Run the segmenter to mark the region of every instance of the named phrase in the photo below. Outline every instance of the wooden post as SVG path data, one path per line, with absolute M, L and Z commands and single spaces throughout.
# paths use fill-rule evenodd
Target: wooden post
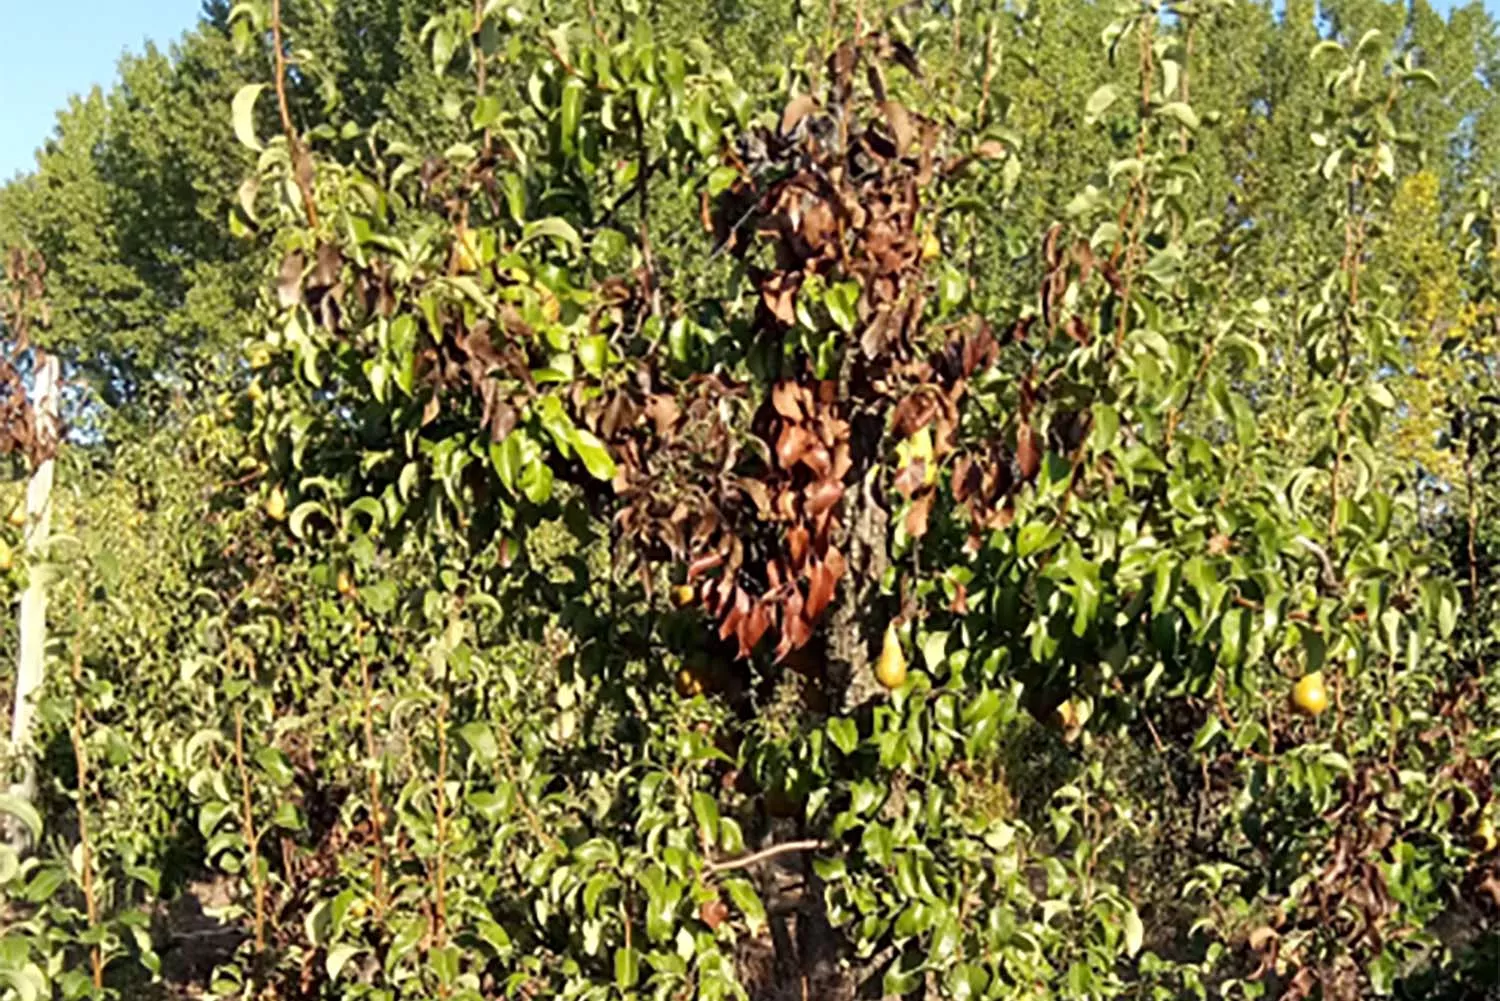
M 19 757 L 23 776 L 9 790 L 12 795 L 30 803 L 36 795 L 36 769 L 31 740 L 36 695 L 45 677 L 47 588 L 49 571 L 46 551 L 50 530 L 54 462 L 52 445 L 57 441 L 59 408 L 58 398 L 59 364 L 56 357 L 37 351 L 33 393 L 38 434 L 46 444 L 44 458 L 33 471 L 27 488 L 24 551 L 29 574 L 28 584 L 19 601 L 19 649 L 11 739 L 12 753 Z M 14 823 L 8 840 L 20 851 L 29 847 L 26 828 Z

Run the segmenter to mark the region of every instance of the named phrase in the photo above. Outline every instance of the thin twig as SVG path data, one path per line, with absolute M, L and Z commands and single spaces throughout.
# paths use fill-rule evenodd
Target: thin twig
M 661 300 L 654 263 L 650 233 L 648 181 L 650 170 L 649 152 L 645 142 L 645 123 L 644 118 L 637 107 L 636 114 L 638 157 L 636 184 L 639 206 L 639 241 L 641 246 L 643 266 L 650 293 L 650 315 L 661 317 Z
M 981 96 L 976 109 L 975 118 L 981 127 L 987 123 L 986 114 L 989 103 L 992 83 L 997 67 L 994 59 L 995 39 L 995 23 L 992 18 L 986 30 L 984 64 L 981 82 Z
M 737 858 L 719 861 L 708 860 L 705 864 L 705 870 L 710 873 L 714 873 L 749 867 L 782 855 L 796 852 L 817 851 L 827 848 L 828 843 L 819 839 L 805 839 L 778 844 Z
M 311 158 L 302 144 L 293 125 L 286 89 L 286 61 L 282 39 L 281 0 L 271 0 L 271 25 L 275 71 L 274 76 L 275 88 L 282 127 L 290 148 L 294 180 L 302 196 L 309 226 L 316 228 L 318 224 L 318 217 L 310 179 L 312 169 Z
M 84 606 L 84 592 L 81 585 L 77 590 L 74 620 L 79 623 L 80 633 L 76 640 L 71 672 L 74 688 L 74 721 L 72 739 L 77 771 L 77 804 L 82 873 L 81 878 L 85 903 L 88 929 L 92 931 L 98 924 L 98 907 L 94 889 L 92 848 L 88 823 L 89 766 L 83 735 L 85 721 L 81 666 L 83 654 L 83 640 L 81 630 Z M 97 943 L 91 947 L 90 956 L 93 985 L 96 991 L 103 988 L 103 966 L 100 948 Z
M 253 803 L 248 771 L 245 761 L 243 729 L 243 710 L 238 704 L 235 708 L 235 762 L 241 786 L 242 806 L 241 825 L 243 838 L 247 846 L 254 895 L 255 917 L 255 944 L 258 952 L 265 950 L 266 900 L 265 886 L 258 855 L 259 835 L 254 824 Z
M 438 752 L 435 811 L 436 817 L 436 843 L 434 940 L 436 948 L 443 948 L 446 940 L 446 855 L 445 851 L 447 828 L 446 779 L 448 760 L 446 732 L 448 709 L 448 696 L 446 678 L 444 678 L 436 722 L 437 726 Z M 440 997 L 448 996 L 447 984 L 440 984 Z
M 364 705 L 364 735 L 368 769 L 368 788 L 375 853 L 372 865 L 372 874 L 375 898 L 375 915 L 378 921 L 382 920 L 388 906 L 384 884 L 385 858 L 383 836 L 383 813 L 379 770 L 374 733 L 373 706 L 373 685 L 367 656 L 363 647 L 364 622 L 362 618 L 357 629 L 356 644 L 360 659 Z
M 475 64 L 476 84 L 476 100 L 482 101 L 486 95 L 487 85 L 487 71 L 485 55 L 483 50 L 482 39 L 484 0 L 473 0 L 473 26 L 471 36 L 471 52 Z M 484 158 L 488 159 L 492 151 L 492 135 L 488 122 L 483 129 L 482 142 Z

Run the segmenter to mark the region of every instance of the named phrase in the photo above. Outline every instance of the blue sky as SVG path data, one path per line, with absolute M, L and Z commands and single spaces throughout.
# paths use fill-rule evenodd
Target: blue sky
M 148 38 L 165 45 L 196 22 L 200 6 L 199 0 L 74 0 L 64 3 L 35 0 L 0 0 L 0 20 L 6 39 L 4 55 L 0 57 L 0 182 L 33 166 L 33 152 L 52 133 L 55 112 L 64 106 L 71 94 L 87 92 L 94 84 L 107 84 L 114 78 L 116 61 L 124 51 L 139 51 Z M 1444 8 L 1451 0 L 1437 0 L 1436 5 Z M 1500 0 L 1491 0 L 1491 8 L 1500 9 Z
M 65 106 L 70 95 L 87 92 L 94 84 L 106 85 L 114 79 L 116 63 L 124 51 L 141 51 L 147 38 L 165 45 L 197 22 L 201 0 L 71 0 L 64 2 L 37 0 L 0 0 L 0 33 L 5 39 L 4 55 L 0 57 L 0 182 L 33 165 L 33 152 L 52 132 L 56 110 Z

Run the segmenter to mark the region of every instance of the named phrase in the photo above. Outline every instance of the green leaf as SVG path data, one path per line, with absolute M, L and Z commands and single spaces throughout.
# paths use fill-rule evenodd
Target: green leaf
M 19 1001 L 39 1001 L 46 987 L 40 972 L 34 964 L 28 964 L 22 969 L 0 969 L 0 982 L 8 983 L 16 993 Z
M 824 303 L 836 325 L 845 333 L 852 332 L 857 322 L 856 305 L 859 294 L 859 286 L 853 282 L 840 282 L 827 289 L 824 295 Z
M 622 948 L 615 951 L 615 981 L 618 988 L 625 991 L 632 988 L 639 982 L 639 952 L 633 948 Z
M 1143 943 L 1144 933 L 1144 927 L 1138 912 L 1134 906 L 1129 906 L 1124 915 L 1124 939 L 1127 955 L 1134 957 L 1140 950 Z
M 577 347 L 577 355 L 586 372 L 597 377 L 602 374 L 609 357 L 608 340 L 606 336 L 601 334 L 580 338 Z
M 548 237 L 561 241 L 575 251 L 580 249 L 581 241 L 576 229 L 564 219 L 557 217 L 549 217 L 525 223 L 518 248 L 536 239 Z
M 929 671 L 934 672 L 946 662 L 947 656 L 946 651 L 949 635 L 948 631 L 934 631 L 926 635 L 923 640 L 922 650 L 925 663 Z
M 535 459 L 526 465 L 521 478 L 520 485 L 523 494 L 532 504 L 542 504 L 551 498 L 554 476 L 549 466 L 539 459 Z
M 1107 451 L 1114 443 L 1119 428 L 1119 413 L 1114 407 L 1103 403 L 1095 403 L 1092 408 L 1094 425 L 1092 439 L 1092 446 L 1097 453 Z
M 263 82 L 243 86 L 236 92 L 231 104 L 233 131 L 240 143 L 253 151 L 260 152 L 264 148 L 255 133 L 253 115 L 254 109 L 258 96 L 267 87 Z
M 523 462 L 520 435 L 518 431 L 512 431 L 502 441 L 489 445 L 489 451 L 492 465 L 504 486 L 514 492 L 523 470 Z
M 944 268 L 940 276 L 939 290 L 940 304 L 943 311 L 948 311 L 960 304 L 968 293 L 968 283 L 963 274 L 955 268 L 949 266 Z
M 459 728 L 459 734 L 468 745 L 477 758 L 488 764 L 497 760 L 500 754 L 500 749 L 491 727 L 482 721 L 472 721 Z
M 1051 546 L 1057 542 L 1061 533 L 1054 530 L 1053 526 L 1041 521 L 1033 521 L 1023 526 L 1017 537 L 1017 554 L 1022 557 L 1026 557 Z
M 826 727 L 830 739 L 839 750 L 846 755 L 852 754 L 858 744 L 858 726 L 853 719 L 846 717 L 836 717 L 828 720 Z
M 692 809 L 700 831 L 700 837 L 707 845 L 714 845 L 717 840 L 720 816 L 717 803 L 713 797 L 699 790 L 692 795 Z
M 331 900 L 325 899 L 318 902 L 306 915 L 304 919 L 304 929 L 308 942 L 317 947 L 327 944 L 332 932 Z
M 593 478 L 603 481 L 612 480 L 616 473 L 616 466 L 603 442 L 589 431 L 579 428 L 573 432 L 572 443 L 585 467 Z
M 1088 100 L 1085 109 L 1086 117 L 1090 120 L 1094 120 L 1100 117 L 1115 101 L 1118 95 L 1118 89 L 1112 84 L 1105 84 L 1094 91 Z
M 763 904 L 750 883 L 742 878 L 731 878 L 724 881 L 723 886 L 736 906 L 746 918 L 753 935 L 766 925 L 766 914 Z
M 43 830 L 43 822 L 40 814 L 33 805 L 17 796 L 6 793 L 0 793 L 0 813 L 8 814 L 22 822 L 29 832 L 32 842 L 40 841 Z
M 337 980 L 340 973 L 349 960 L 361 951 L 361 946 L 347 943 L 342 943 L 331 948 L 326 958 L 325 967 L 330 980 Z
M 442 75 L 450 64 L 458 44 L 457 37 L 448 25 L 444 24 L 438 26 L 433 34 L 431 50 L 432 54 L 433 72 L 438 75 Z
M 493 949 L 496 954 L 503 957 L 509 954 L 513 948 L 511 937 L 502 926 L 492 920 L 482 919 L 476 924 L 476 929 L 481 939 Z
M 581 111 L 585 85 L 579 78 L 570 76 L 564 83 L 562 91 L 559 122 L 561 145 L 564 154 L 570 155 L 576 150 L 576 139 Z
M 1201 124 L 1199 116 L 1186 102 L 1171 102 L 1161 106 L 1157 111 L 1158 114 L 1173 118 L 1188 128 L 1196 130 Z
M 499 120 L 503 106 L 499 97 L 491 94 L 485 94 L 478 99 L 471 117 L 472 126 L 476 131 L 491 127 Z
M 292 783 L 295 777 L 294 772 L 285 754 L 275 747 L 264 747 L 255 752 L 254 759 L 278 787 L 284 788 Z
M 455 945 L 432 949 L 428 956 L 429 964 L 442 985 L 452 985 L 458 978 L 460 958 L 458 949 Z

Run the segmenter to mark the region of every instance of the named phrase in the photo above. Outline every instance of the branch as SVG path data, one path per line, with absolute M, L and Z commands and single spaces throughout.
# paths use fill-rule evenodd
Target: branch
M 707 872 L 714 873 L 750 867 L 781 855 L 798 852 L 823 850 L 828 847 L 828 843 L 818 839 L 804 839 L 771 846 L 756 852 L 733 859 L 718 861 L 708 860 L 705 867 Z
M 316 228 L 319 223 L 310 180 L 312 169 L 310 156 L 302 145 L 293 125 L 286 90 L 286 60 L 283 48 L 281 24 L 281 0 L 272 0 L 271 15 L 271 25 L 275 71 L 274 80 L 279 112 L 283 130 L 290 148 L 294 180 L 302 195 L 309 225 Z

